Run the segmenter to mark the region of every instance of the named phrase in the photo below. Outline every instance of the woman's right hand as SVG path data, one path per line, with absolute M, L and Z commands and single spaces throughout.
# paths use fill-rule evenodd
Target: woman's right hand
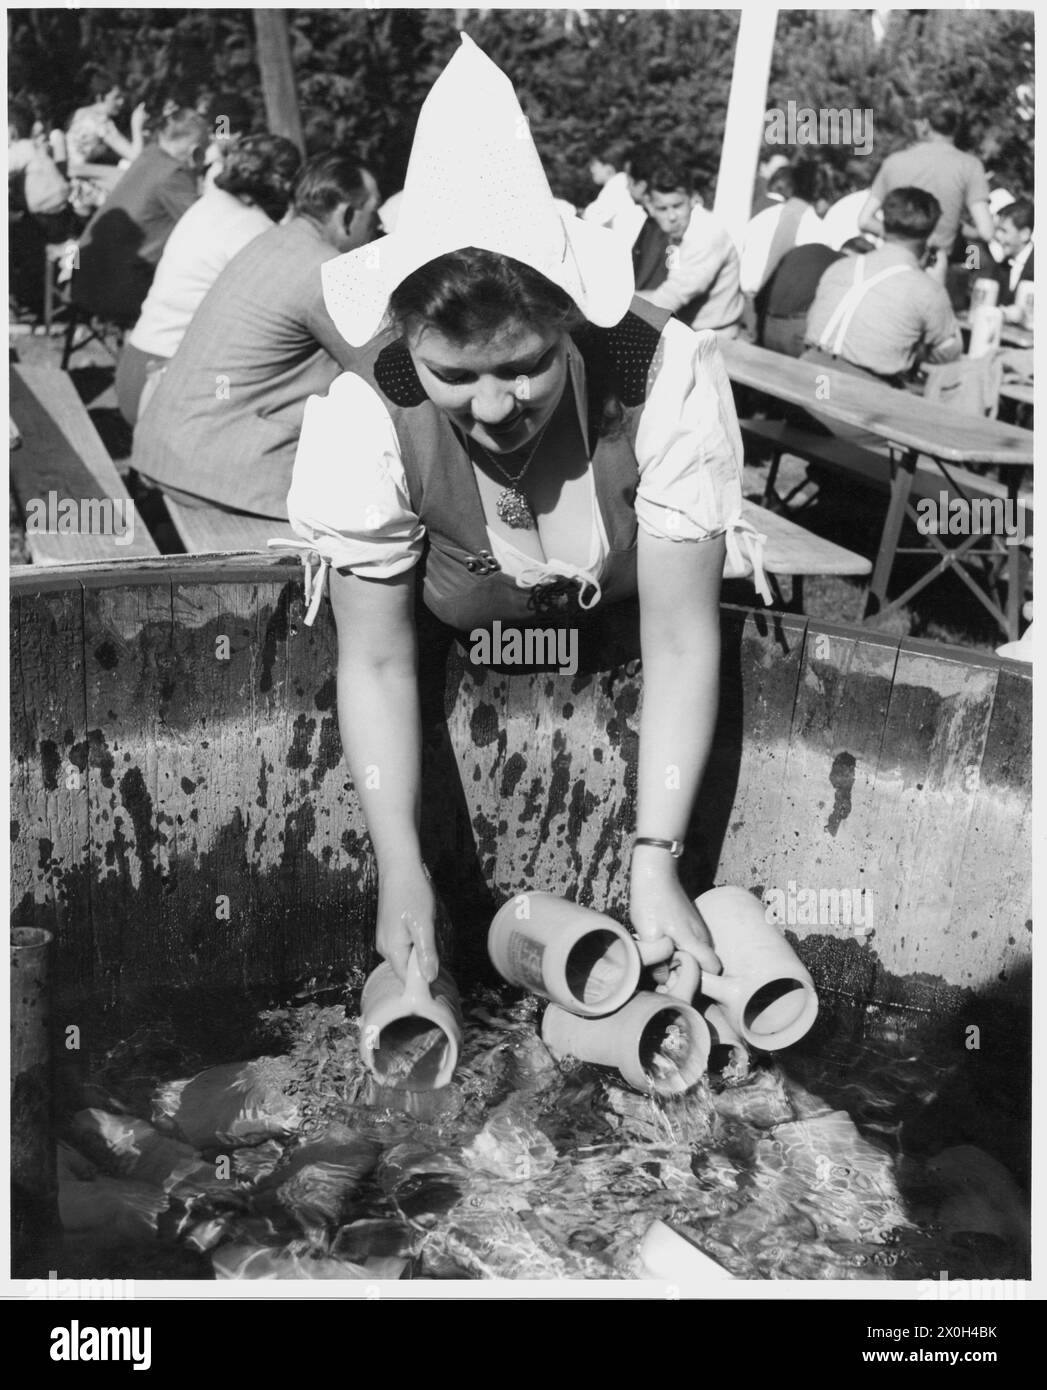
M 430 983 L 435 980 L 439 967 L 435 938 L 436 899 L 428 876 L 421 864 L 414 868 L 379 875 L 379 897 L 376 948 L 401 980 L 405 980 L 408 958 L 412 946 L 416 949 L 418 965 L 423 979 Z

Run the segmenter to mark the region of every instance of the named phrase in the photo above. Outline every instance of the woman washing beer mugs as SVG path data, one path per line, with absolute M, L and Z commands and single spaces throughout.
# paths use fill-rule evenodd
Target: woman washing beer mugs
M 630 866 L 630 918 L 642 945 L 667 937 L 710 971 L 720 969 L 706 929 L 678 880 L 677 860 L 712 740 L 717 708 L 721 576 L 750 573 L 766 598 L 758 535 L 741 518 L 741 443 L 730 388 L 715 340 L 634 297 L 629 245 L 612 232 L 563 214 L 555 203 L 510 80 L 465 36 L 421 110 L 395 232 L 326 264 L 323 273 L 326 305 L 341 333 L 361 351 L 358 365 L 307 406 L 288 504 L 292 527 L 322 559 L 329 586 L 338 634 L 338 710 L 343 744 L 376 855 L 379 877 L 377 948 L 402 977 L 413 945 L 426 979 L 436 977 L 435 900 L 419 840 L 421 735 L 417 669 L 416 567 L 421 566 L 421 600 L 434 618 L 464 636 L 484 627 L 585 623 L 608 604 L 638 601 L 644 689 L 640 727 L 636 834 Z M 368 790 L 365 767 L 382 768 L 381 790 Z M 678 767 L 678 786 L 666 789 L 666 765 Z

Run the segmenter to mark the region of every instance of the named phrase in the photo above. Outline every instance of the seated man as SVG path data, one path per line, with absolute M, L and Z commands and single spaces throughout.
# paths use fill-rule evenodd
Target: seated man
M 845 255 L 863 255 L 874 249 L 872 242 L 864 238 L 854 238 L 844 244 L 842 250 L 834 250 L 818 242 L 795 247 L 784 256 L 773 274 L 756 297 L 757 343 L 771 350 L 799 358 L 805 350 L 806 319 L 822 276 L 827 268 Z
M 168 237 L 184 212 L 198 199 L 197 169 L 208 134 L 204 118 L 184 108 L 167 117 L 155 145 L 148 145 L 124 174 L 80 238 L 79 261 L 72 280 L 72 301 L 81 309 L 123 326 L 131 327 L 138 318 Z
M 710 329 L 725 337 L 736 337 L 745 304 L 739 286 L 739 255 L 729 234 L 714 216 L 703 208 L 691 178 L 678 168 L 662 165 L 648 173 L 631 166 L 632 177 L 645 183 L 649 218 L 634 246 L 634 264 L 637 270 L 636 291 L 639 297 L 668 310 L 693 329 Z M 664 239 L 664 253 L 648 257 L 649 243 L 659 232 Z
M 334 325 L 324 305 L 320 269 L 326 260 L 370 241 L 380 194 L 373 176 L 343 154 L 316 155 L 302 167 L 295 184 L 292 219 L 255 237 L 227 263 L 203 300 L 149 401 L 143 403 L 135 432 L 133 465 L 144 478 L 188 505 L 209 505 L 275 519 L 287 519 L 286 500 L 306 401 L 311 394 L 324 395 L 338 374 L 352 368 L 356 355 Z
M 998 215 L 996 237 L 1005 258 L 994 270 L 999 286 L 998 304 L 1003 308 L 1004 318 L 1010 322 L 1019 322 L 1023 312 L 1015 305 L 1021 283 L 1032 283 L 1034 276 L 1033 242 L 1034 208 L 1032 200 L 1019 199 L 1006 205 Z
M 630 179 L 624 154 L 619 148 L 613 146 L 597 150 L 589 161 L 590 176 L 601 192 L 581 213 L 583 219 L 612 229 L 633 241 L 644 221 L 645 214 L 630 192 Z
M 740 258 L 740 285 L 744 295 L 757 296 L 770 279 L 787 253 L 796 247 L 827 242 L 822 221 L 813 207 L 824 185 L 824 177 L 820 166 L 814 159 L 795 162 L 790 171 L 789 190 L 783 202 L 775 203 L 750 219 L 744 234 Z
M 919 360 L 939 363 L 953 360 L 963 352 L 960 332 L 945 288 L 924 270 L 928 257 L 928 240 L 942 213 L 936 198 L 919 188 L 900 188 L 886 194 L 883 205 L 883 247 L 864 256 L 843 259 L 829 266 L 822 275 L 807 318 L 804 358 L 900 387 Z

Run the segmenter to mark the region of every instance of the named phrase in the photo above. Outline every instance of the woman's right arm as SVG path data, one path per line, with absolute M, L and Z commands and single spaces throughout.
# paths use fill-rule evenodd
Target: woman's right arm
M 421 762 L 421 738 L 414 617 L 415 581 L 413 569 L 383 580 L 330 571 L 330 594 L 338 635 L 337 689 L 339 724 L 345 754 L 375 852 L 379 877 L 379 902 L 376 947 L 403 979 L 411 946 L 416 947 L 423 978 L 434 980 L 438 969 L 434 927 L 435 897 L 422 860 L 419 837 Z

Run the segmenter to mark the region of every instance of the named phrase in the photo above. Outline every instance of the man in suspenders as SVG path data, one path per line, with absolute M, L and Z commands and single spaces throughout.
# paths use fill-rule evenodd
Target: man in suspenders
M 825 270 L 807 317 L 805 359 L 901 387 L 918 361 L 948 362 L 962 354 L 962 338 L 945 288 L 926 272 L 928 238 L 940 216 L 938 200 L 920 188 L 895 188 L 883 202 L 883 246 L 865 256 L 838 261 Z

